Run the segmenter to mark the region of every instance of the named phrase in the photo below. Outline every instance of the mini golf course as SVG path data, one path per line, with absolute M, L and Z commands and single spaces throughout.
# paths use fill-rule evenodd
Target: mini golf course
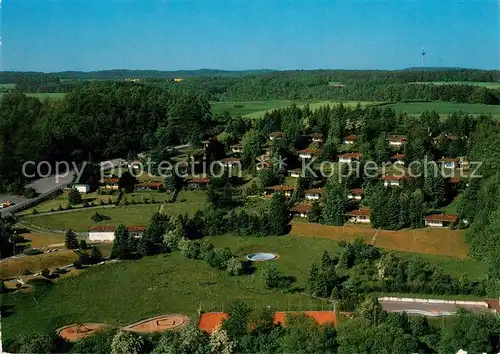
M 121 328 L 122 330 L 140 333 L 147 333 L 168 331 L 177 329 L 188 325 L 190 320 L 188 316 L 177 314 L 168 314 L 146 319 Z M 99 323 L 82 323 L 78 324 L 71 324 L 57 329 L 56 332 L 60 337 L 70 342 L 74 342 L 91 335 L 97 332 L 112 327 L 105 324 Z

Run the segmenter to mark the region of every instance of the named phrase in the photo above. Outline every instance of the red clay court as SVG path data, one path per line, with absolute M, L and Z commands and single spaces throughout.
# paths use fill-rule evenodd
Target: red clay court
M 322 325 L 330 323 L 332 324 L 336 324 L 336 314 L 332 311 L 304 311 L 300 312 L 291 311 L 289 312 L 275 312 L 273 317 L 275 324 L 281 324 L 282 326 L 286 326 L 286 314 L 303 314 L 309 317 L 314 319 L 318 324 Z M 224 319 L 228 318 L 228 314 L 221 312 L 211 312 L 207 313 L 202 313 L 199 324 L 199 328 L 208 333 L 211 333 L 217 329 L 222 323 Z

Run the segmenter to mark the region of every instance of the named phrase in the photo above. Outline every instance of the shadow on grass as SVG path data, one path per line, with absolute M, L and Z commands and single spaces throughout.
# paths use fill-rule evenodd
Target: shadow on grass
M 246 275 L 250 275 L 254 273 L 256 269 L 253 264 L 253 262 L 249 261 L 244 261 L 242 262 L 243 270 L 242 274 Z
M 14 310 L 14 306 L 12 305 L 1 304 L 0 307 L 1 318 L 6 318 L 13 314 L 14 313 L 13 308 Z M 8 293 L 15 290 L 9 289 Z

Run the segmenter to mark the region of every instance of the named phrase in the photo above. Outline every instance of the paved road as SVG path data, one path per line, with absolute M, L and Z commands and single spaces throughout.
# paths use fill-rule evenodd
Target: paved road
M 26 186 L 31 187 L 35 189 L 41 197 L 42 196 L 53 193 L 59 189 L 66 187 L 73 179 L 73 169 L 67 173 L 58 175 L 54 175 L 36 180 Z M 23 208 L 26 203 L 32 203 L 36 198 L 29 200 L 21 196 L 13 195 L 8 195 L 2 194 L 0 197 L 0 202 L 7 201 L 12 201 L 16 204 L 8 208 L 0 209 L 0 216 L 5 216 L 18 210 Z M 101 166 L 112 168 L 115 168 L 124 163 L 124 159 L 115 159 L 112 160 L 101 162 Z
M 422 315 L 430 317 L 434 317 L 449 316 L 455 314 L 460 307 L 470 311 L 478 313 L 488 313 L 492 311 L 487 308 L 476 305 L 453 304 L 433 303 L 418 303 L 414 302 L 392 301 L 386 301 L 380 300 L 380 303 L 384 309 L 389 312 L 405 312 L 409 314 Z
M 53 193 L 59 189 L 66 187 L 72 180 L 73 176 L 73 170 L 72 170 L 66 174 L 58 175 L 54 175 L 49 177 L 38 179 L 26 186 L 34 188 L 41 196 Z M 29 200 L 21 196 L 0 194 L 0 202 L 11 201 L 16 203 L 11 207 L 0 209 L 0 216 L 5 216 L 15 212 L 18 210 L 23 208 L 26 204 L 35 202 L 35 199 Z M 100 163 L 101 167 L 107 169 L 112 169 L 117 167 L 126 163 L 125 159 L 114 159 L 112 160 L 104 161 Z M 184 144 L 169 148 L 178 150 L 192 146 L 189 144 Z

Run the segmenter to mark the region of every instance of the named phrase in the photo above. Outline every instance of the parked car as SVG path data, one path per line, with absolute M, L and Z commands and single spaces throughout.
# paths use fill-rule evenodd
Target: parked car
M 0 204 L 0 208 L 6 208 L 11 206 L 14 205 L 14 202 L 10 201 L 5 201 L 7 202 L 4 202 Z

